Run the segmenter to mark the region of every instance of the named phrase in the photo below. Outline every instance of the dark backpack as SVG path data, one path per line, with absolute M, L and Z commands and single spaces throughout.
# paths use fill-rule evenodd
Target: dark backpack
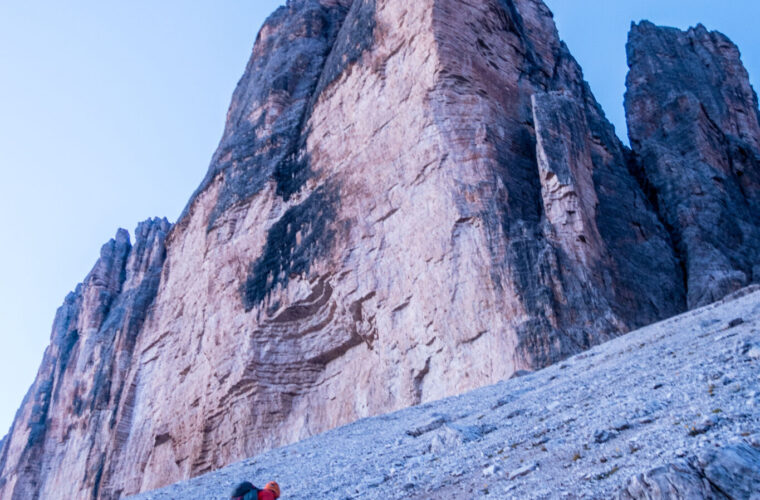
M 231 495 L 231 499 L 252 500 L 258 500 L 258 495 L 261 490 L 260 490 L 252 484 L 246 481 L 247 482 L 240 483 L 233 491 Z
M 258 495 L 261 490 L 260 490 L 254 486 L 252 490 L 246 494 L 243 498 L 243 500 L 258 500 Z

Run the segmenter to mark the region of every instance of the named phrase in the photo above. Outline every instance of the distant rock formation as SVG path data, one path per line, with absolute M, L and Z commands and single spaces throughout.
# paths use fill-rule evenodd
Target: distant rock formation
M 458 393 L 508 377 L 519 370 L 541 368 L 626 331 L 684 311 L 687 302 L 681 258 L 685 258 L 690 304 L 727 292 L 746 281 L 757 248 L 750 230 L 731 240 L 730 265 L 691 266 L 693 254 L 670 215 L 670 205 L 689 204 L 692 196 L 667 196 L 641 132 L 632 132 L 637 158 L 619 141 L 556 30 L 550 10 L 539 0 L 486 0 L 472 4 L 451 0 L 292 0 L 272 14 L 258 35 L 250 61 L 232 99 L 224 134 L 207 174 L 175 226 L 159 220 L 140 225 L 134 249 L 121 231 L 81 289 L 60 309 L 42 369 L 0 451 L 0 497 L 117 498 L 213 470 L 240 458 L 361 418 Z M 719 200 L 738 206 L 757 185 L 758 166 L 748 155 L 738 187 Z M 633 79 L 628 102 L 632 122 L 641 119 L 656 130 L 667 116 L 645 116 L 634 98 L 650 91 Z M 748 212 L 720 211 L 719 228 L 750 227 Z M 744 132 L 731 132 L 731 151 L 748 141 L 749 125 L 735 117 Z M 690 283 L 721 281 L 708 294 Z M 736 113 L 758 113 L 755 100 Z M 727 62 L 740 78 L 738 57 Z M 725 123 L 730 125 L 734 108 L 727 107 Z M 693 182 L 716 182 L 702 175 Z
M 100 257 L 82 284 L 69 294 L 56 314 L 51 335 L 51 343 L 46 351 L 36 379 L 25 398 L 8 435 L 2 442 L 0 496 L 5 499 L 28 498 L 98 498 L 100 479 L 111 457 L 117 454 L 124 435 L 130 431 L 123 426 L 123 415 L 132 409 L 134 390 L 128 383 L 128 375 L 135 362 L 135 346 L 158 289 L 165 253 L 164 240 L 170 228 L 167 219 L 152 219 L 138 225 L 133 246 L 127 232 L 123 230 L 102 247 Z
M 630 70 L 625 101 L 631 143 L 642 169 L 641 175 L 651 188 L 652 198 L 671 233 L 686 274 L 688 306 L 695 307 L 712 302 L 760 277 L 760 119 L 757 96 L 750 85 L 748 75 L 741 62 L 738 48 L 725 36 L 717 32 L 709 32 L 701 25 L 686 32 L 643 22 L 632 27 L 627 48 Z

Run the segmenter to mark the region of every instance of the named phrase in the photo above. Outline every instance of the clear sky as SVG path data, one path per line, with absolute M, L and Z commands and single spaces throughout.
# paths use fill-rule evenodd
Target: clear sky
M 35 376 L 48 341 L 54 313 L 68 291 L 84 278 L 97 258 L 100 246 L 114 235 L 118 226 L 133 230 L 137 222 L 152 216 L 165 216 L 174 221 L 201 180 L 221 134 L 230 97 L 248 59 L 255 36 L 265 17 L 283 2 L 277 0 L 155 1 L 106 2 L 91 0 L 0 0 L 0 213 L 5 214 L 0 249 L 0 435 L 4 434 Z M 655 23 L 685 28 L 702 21 L 709 29 L 722 30 L 739 45 L 756 89 L 760 72 L 760 35 L 751 20 L 760 18 L 760 2 L 749 0 L 718 2 L 714 0 L 546 0 L 555 13 L 561 35 L 583 67 L 588 81 L 621 136 L 626 136 L 622 100 L 626 70 L 624 45 L 631 20 L 649 19 Z

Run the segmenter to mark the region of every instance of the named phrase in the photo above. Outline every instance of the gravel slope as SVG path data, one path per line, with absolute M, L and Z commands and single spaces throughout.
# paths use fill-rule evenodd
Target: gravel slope
M 275 478 L 283 488 L 283 499 L 330 498 L 447 498 L 468 490 L 475 498 L 611 498 L 635 475 L 741 441 L 760 447 L 760 286 L 743 290 L 720 302 L 625 335 L 544 370 L 455 397 L 358 422 L 163 489 L 131 497 L 143 500 L 188 498 L 225 499 L 234 484 L 245 479 L 260 484 Z

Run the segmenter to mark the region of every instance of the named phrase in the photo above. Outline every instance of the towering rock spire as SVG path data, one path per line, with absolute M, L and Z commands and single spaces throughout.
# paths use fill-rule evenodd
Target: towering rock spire
M 694 307 L 710 303 L 753 280 L 760 280 L 760 124 L 757 97 L 751 86 L 738 49 L 727 37 L 717 32 L 710 32 L 701 25 L 684 32 L 674 28 L 657 27 L 648 21 L 632 26 L 627 49 L 630 69 L 625 100 L 631 143 L 643 170 L 641 174 L 651 184 L 652 196 L 672 235 L 686 274 L 688 305 Z

